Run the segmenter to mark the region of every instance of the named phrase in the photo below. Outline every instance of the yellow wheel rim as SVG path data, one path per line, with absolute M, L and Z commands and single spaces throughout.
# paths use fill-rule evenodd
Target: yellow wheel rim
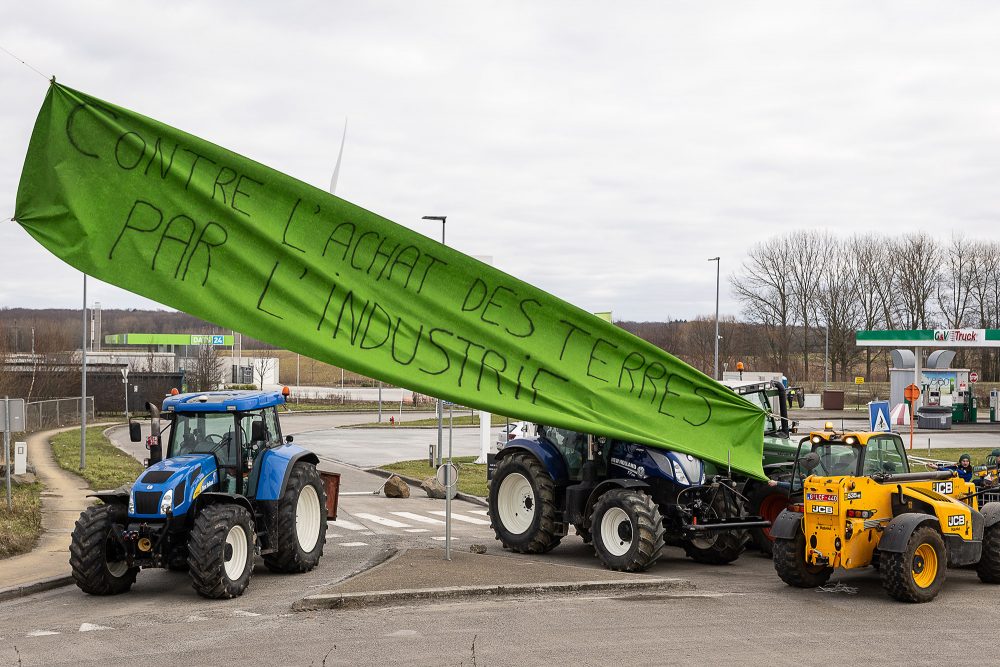
M 912 576 L 915 584 L 921 588 L 927 588 L 935 581 L 938 570 L 938 558 L 936 550 L 929 544 L 925 543 L 918 546 L 914 553 L 912 568 Z

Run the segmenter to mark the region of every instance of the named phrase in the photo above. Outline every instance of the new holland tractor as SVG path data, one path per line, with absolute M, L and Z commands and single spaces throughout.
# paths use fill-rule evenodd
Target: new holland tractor
M 102 502 L 85 510 L 76 523 L 70 548 L 72 573 L 78 587 L 92 595 L 111 595 L 129 591 L 142 567 L 189 571 L 193 589 L 206 598 L 230 598 L 242 595 L 248 586 L 258 554 L 272 572 L 298 573 L 313 570 L 322 556 L 327 526 L 326 498 L 316 455 L 292 443 L 292 436 L 282 437 L 276 408 L 285 402 L 283 393 L 275 391 L 227 391 L 173 395 L 164 400 L 162 412 L 149 403 L 153 431 L 146 444 L 150 451 L 149 466 L 129 488 L 92 494 Z M 141 440 L 140 423 L 130 422 L 130 437 L 134 443 Z M 162 438 L 166 438 L 166 458 L 162 458 Z
M 553 427 L 539 426 L 537 439 L 519 438 L 506 443 L 497 455 L 489 492 L 489 512 L 495 535 L 505 548 L 522 553 L 544 553 L 557 546 L 572 525 L 585 542 L 591 542 L 606 568 L 622 571 L 643 571 L 655 562 L 666 544 L 683 547 L 689 557 L 701 563 L 722 564 L 737 559 L 746 546 L 748 529 L 769 525 L 758 517 L 746 515 L 736 482 L 720 474 L 706 478 L 704 462 L 692 456 L 648 446 L 596 437 Z
M 853 569 L 876 566 L 883 588 L 892 598 L 909 602 L 928 602 L 942 589 L 947 567 L 973 566 L 984 583 L 1000 584 L 1000 502 L 979 503 L 986 490 L 955 475 L 953 471 L 911 471 L 900 436 L 889 433 L 840 433 L 826 431 L 813 433 L 802 441 L 791 484 L 792 506 L 779 515 L 770 531 L 774 538 L 774 563 L 778 576 L 791 587 L 812 588 L 825 584 L 836 568 Z

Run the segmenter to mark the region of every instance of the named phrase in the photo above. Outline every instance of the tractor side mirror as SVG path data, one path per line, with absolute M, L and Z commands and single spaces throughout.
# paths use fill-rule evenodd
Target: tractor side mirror
M 258 442 L 266 441 L 267 437 L 265 425 L 262 420 L 252 421 L 251 430 L 251 441 Z
M 288 443 L 292 443 L 294 440 L 293 436 L 291 435 L 289 435 L 285 437 L 285 442 Z
M 129 423 L 129 431 L 130 441 L 134 443 L 141 442 L 142 438 L 141 433 L 141 425 L 139 422 L 131 421 Z

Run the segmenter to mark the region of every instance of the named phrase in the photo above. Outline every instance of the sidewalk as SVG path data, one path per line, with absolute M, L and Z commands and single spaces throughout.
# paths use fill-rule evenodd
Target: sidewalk
M 28 459 L 35 469 L 38 480 L 46 487 L 41 494 L 43 532 L 32 552 L 0 561 L 0 599 L 18 595 L 17 590 L 25 587 L 41 584 L 45 587 L 70 583 L 69 548 L 72 530 L 82 510 L 94 501 L 86 496 L 91 491 L 83 479 L 60 468 L 55 461 L 48 440 L 58 433 L 79 429 L 79 427 L 70 427 L 34 433 L 28 437 Z
M 443 560 L 444 550 L 422 548 L 402 551 L 387 561 L 346 580 L 300 600 L 293 605 L 293 611 L 312 611 L 322 609 L 345 609 L 383 605 L 396 605 L 407 602 L 487 596 L 550 593 L 578 593 L 584 591 L 674 591 L 690 595 L 695 587 L 689 580 L 675 578 L 666 578 L 561 564 L 532 556 L 473 554 L 466 551 L 453 551 L 451 561 Z

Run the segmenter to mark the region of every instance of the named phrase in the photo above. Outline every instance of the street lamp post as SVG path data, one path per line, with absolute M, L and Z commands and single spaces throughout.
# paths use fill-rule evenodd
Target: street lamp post
M 715 334 L 714 357 L 714 372 L 713 379 L 719 380 L 719 304 L 720 282 L 720 268 L 721 264 L 720 257 L 716 257 L 706 260 L 716 262 L 717 266 L 716 296 L 715 317 Z
M 437 408 L 438 430 L 436 458 L 436 465 L 440 466 L 442 462 L 443 436 L 443 409 L 440 397 L 437 401 Z M 446 245 L 445 238 L 445 232 L 446 216 L 423 216 L 422 220 L 440 221 L 442 225 L 442 235 L 441 239 L 442 245 Z

